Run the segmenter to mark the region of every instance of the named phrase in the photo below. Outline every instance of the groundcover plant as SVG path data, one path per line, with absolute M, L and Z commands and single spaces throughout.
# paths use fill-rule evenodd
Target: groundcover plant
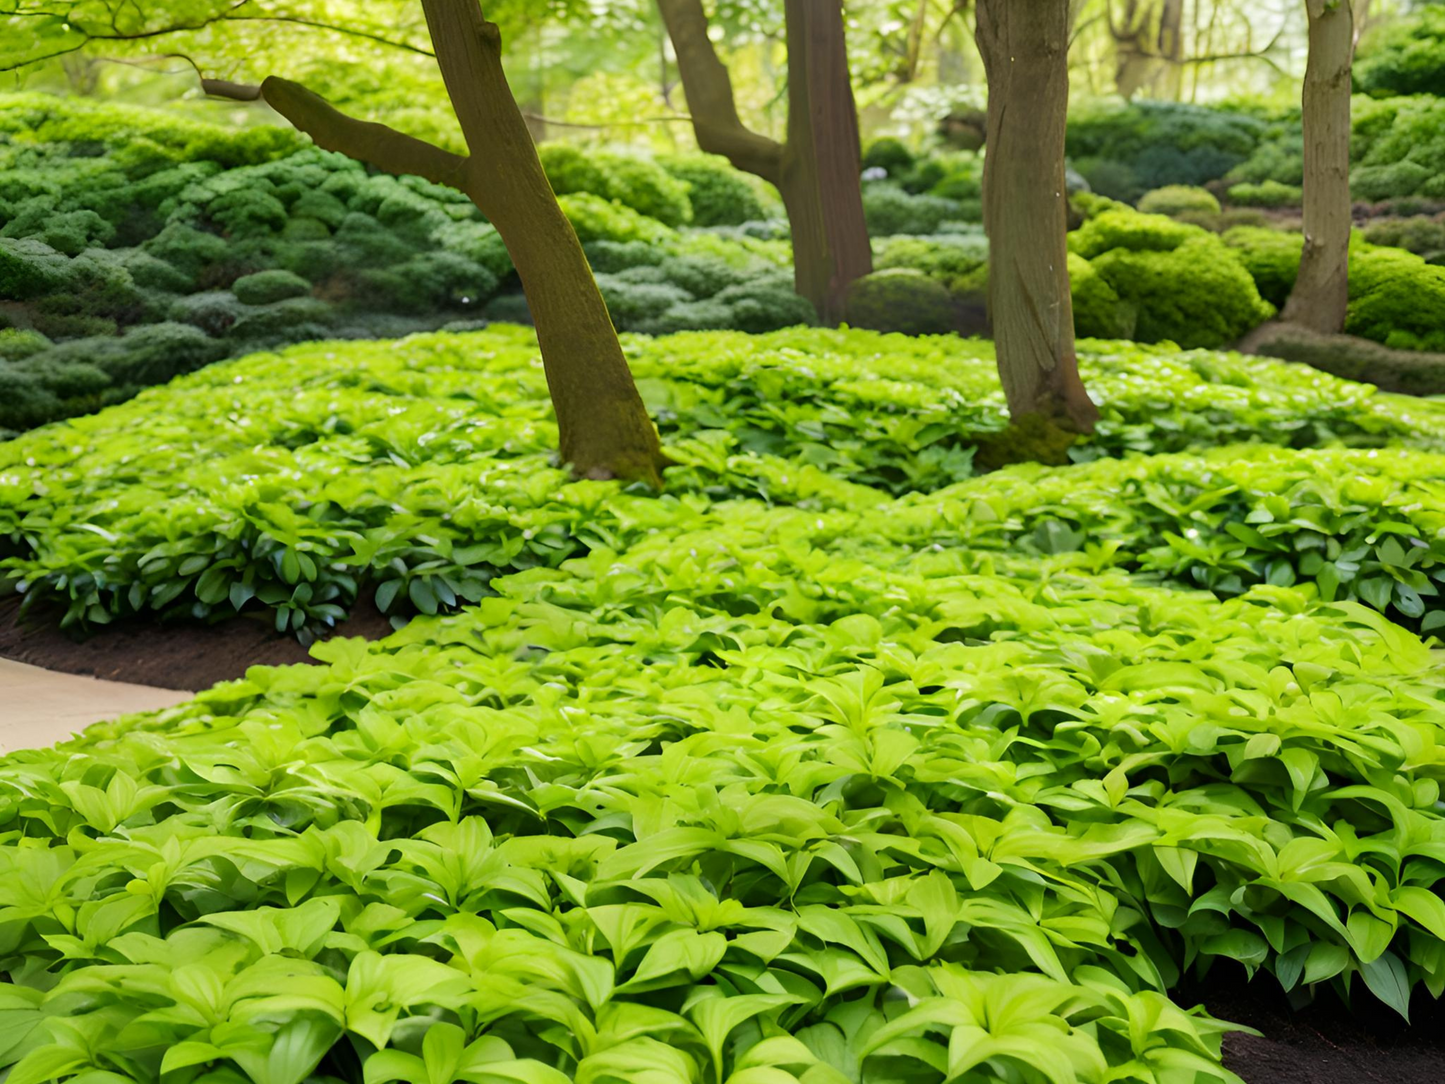
M 320 666 L 254 669 L 178 708 L 94 727 L 72 742 L 0 761 L 0 1054 L 13 1084 L 58 1080 L 297 1084 L 307 1081 L 991 1084 L 1236 1081 L 1219 1063 L 1223 1024 L 1168 997 L 1180 976 L 1229 961 L 1301 995 L 1328 986 L 1408 1012 L 1412 990 L 1445 991 L 1442 681 L 1418 635 L 1388 618 L 1428 622 L 1438 531 L 1439 409 L 1277 363 L 1096 342 L 1084 351 L 1105 419 L 1070 468 L 1017 467 L 969 478 L 973 448 L 1003 430 L 1002 400 L 982 346 L 854 332 L 686 335 L 627 343 L 674 459 L 666 496 L 567 478 L 546 461 L 552 437 L 529 331 L 497 329 L 366 346 L 322 344 L 217 365 L 96 416 L 42 429 L 2 447 L 7 572 L 92 623 L 120 613 L 268 608 L 288 628 L 339 615 L 365 584 L 400 614 L 470 604 L 454 615 L 419 616 L 382 642 L 336 639 L 312 647 Z
M 60 603 L 63 624 L 94 627 L 138 613 L 215 620 L 241 612 L 260 613 L 303 638 L 344 618 L 364 591 L 388 614 L 433 613 L 479 599 L 497 573 L 552 565 L 598 546 L 619 548 L 655 528 L 656 509 L 700 509 L 710 501 L 751 498 L 823 509 L 871 508 L 890 495 L 932 491 L 971 477 L 977 447 L 999 451 L 1007 419 L 989 344 L 850 331 L 793 330 L 763 336 L 707 332 L 629 342 L 633 366 L 678 466 L 661 500 L 568 482 L 548 458 L 556 440 L 531 330 L 499 327 L 477 334 L 418 337 L 400 343 L 307 345 L 209 368 L 109 411 L 0 444 L 0 572 L 16 583 L 30 606 Z M 1235 440 L 1304 446 L 1401 442 L 1439 447 L 1445 427 L 1437 406 L 1384 396 L 1311 370 L 1233 356 L 1099 344 L 1084 349 L 1090 380 L 1106 394 L 1097 434 L 1072 450 L 1076 458 L 1187 450 Z M 1234 504 L 1224 502 L 1196 525 L 1231 543 L 1215 557 L 1177 558 L 1176 575 L 1230 592 L 1278 574 L 1227 574 L 1243 562 L 1264 566 L 1285 541 L 1240 540 L 1217 529 Z M 1381 489 L 1352 520 L 1321 522 L 1298 545 L 1340 548 L 1329 557 L 1346 591 L 1383 609 L 1392 597 L 1373 571 L 1353 576 L 1347 562 L 1388 506 Z M 1048 518 L 1046 497 L 1030 503 L 1009 474 L 981 490 L 998 508 L 971 518 L 959 540 L 973 546 L 1006 547 Z M 1132 504 L 1117 511 L 1143 539 L 1117 544 L 1117 559 L 1158 541 L 1159 530 L 1192 528 Z M 1057 499 L 1078 504 L 1072 520 L 1083 525 L 1134 466 Z M 1281 459 L 1280 477 L 1324 475 L 1331 463 L 1299 457 Z M 1430 588 L 1413 578 L 1402 581 L 1401 597 Z

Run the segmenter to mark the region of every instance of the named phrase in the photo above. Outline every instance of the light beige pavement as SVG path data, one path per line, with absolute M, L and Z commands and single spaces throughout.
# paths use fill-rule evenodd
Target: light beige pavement
M 191 698 L 193 693 L 98 680 L 90 677 L 58 673 L 0 658 L 0 753 L 52 745 L 96 722 L 135 712 L 159 709 Z

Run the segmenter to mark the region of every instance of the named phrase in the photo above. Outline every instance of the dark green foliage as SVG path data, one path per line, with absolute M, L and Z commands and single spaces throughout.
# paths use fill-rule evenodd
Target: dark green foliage
M 915 156 L 903 141 L 893 137 L 881 137 L 871 142 L 863 153 L 861 166 L 865 169 L 883 169 L 890 178 L 901 178 L 912 170 L 916 161 Z
M 1301 363 L 1342 378 L 1375 385 L 1383 390 L 1415 396 L 1445 396 L 1445 354 L 1410 350 L 1399 350 L 1353 335 L 1319 335 L 1300 328 L 1282 325 L 1263 341 L 1251 345 L 1254 353 Z
M 1219 237 L 1204 230 L 1160 216 L 1108 210 L 1087 221 L 1081 229 L 1070 235 L 1070 251 L 1085 259 L 1135 315 L 1133 336 L 1144 342 L 1172 341 L 1184 347 L 1219 347 L 1229 344 L 1270 317 L 1275 308 L 1263 299 L 1240 258 Z
M 1430 216 L 1418 215 L 1413 217 L 1372 219 L 1363 230 L 1364 239 L 1371 244 L 1405 249 L 1433 263 L 1445 263 L 1445 216 Z
M 733 168 L 722 158 L 710 155 L 659 157 L 658 164 L 674 177 L 685 184 L 692 212 L 691 224 L 698 227 L 730 226 L 765 219 L 768 212 L 756 190 L 743 174 Z
M 659 317 L 674 305 L 695 300 L 688 292 L 678 287 L 663 283 L 629 282 L 614 276 L 598 275 L 597 282 L 615 325 L 621 330 L 633 330 L 644 322 Z
M 981 209 L 975 212 L 956 201 L 933 195 L 912 193 L 892 182 L 869 182 L 863 186 L 863 204 L 870 235 L 881 236 L 896 234 L 925 235 L 935 233 L 944 222 L 976 220 L 981 217 Z
M 1354 84 L 1363 92 L 1378 97 L 1397 95 L 1440 95 L 1445 88 L 1445 7 L 1437 3 L 1428 3 L 1412 16 L 1388 23 L 1383 30 L 1366 36 L 1353 67 Z
M 1222 177 L 1253 154 L 1272 134 L 1272 123 L 1265 117 L 1178 103 L 1137 102 L 1124 105 L 1095 107 L 1070 111 L 1066 149 L 1077 170 L 1087 179 L 1094 192 L 1133 203 L 1148 191 L 1170 185 L 1199 186 Z
M 851 285 L 847 302 L 847 322 L 855 327 L 910 334 L 942 334 L 952 329 L 955 322 L 951 295 L 946 287 L 922 271 L 901 267 L 872 272 Z
M 298 297 L 310 292 L 310 283 L 305 279 L 289 271 L 275 269 L 256 273 L 237 279 L 232 285 L 232 291 L 239 300 L 249 305 L 262 305 L 292 297 Z
M 727 287 L 716 295 L 714 301 L 729 308 L 733 318 L 732 327 L 740 331 L 759 334 L 799 325 L 811 325 L 817 323 L 817 314 L 810 302 L 796 293 L 790 276 L 777 275 L 762 277 Z

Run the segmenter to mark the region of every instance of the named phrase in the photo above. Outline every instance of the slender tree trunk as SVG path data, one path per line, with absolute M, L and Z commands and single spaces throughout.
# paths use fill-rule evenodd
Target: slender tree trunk
M 1309 57 L 1302 98 L 1304 139 L 1304 223 L 1305 243 L 1298 277 L 1281 318 L 1323 333 L 1337 333 L 1344 329 L 1349 292 L 1348 253 L 1352 219 L 1350 190 L 1351 76 L 1354 42 L 1351 0 L 1306 0 L 1309 19 Z
M 862 207 L 857 116 L 848 73 L 841 0 L 786 0 L 789 65 L 789 114 L 787 143 L 782 144 L 749 130 L 739 118 L 730 77 L 708 37 L 708 23 L 701 0 L 657 0 L 671 39 L 699 146 L 706 151 L 726 156 L 734 166 L 773 183 L 782 195 L 792 230 L 796 290 L 813 303 L 820 317 L 829 323 L 841 320 L 849 285 L 871 270 L 871 253 Z
M 789 121 L 779 184 L 789 218 L 794 253 L 795 289 L 814 304 L 822 321 L 839 323 L 844 317 L 850 283 L 872 271 L 871 250 L 861 196 L 861 153 L 856 111 L 848 68 L 841 3 L 831 0 L 786 0 L 789 71 Z
M 322 147 L 362 161 L 388 173 L 416 175 L 465 193 L 498 230 L 518 271 L 536 327 L 547 382 L 558 423 L 561 457 L 579 474 L 595 478 L 614 476 L 660 483 L 660 472 L 667 462 L 628 367 L 608 313 L 576 234 L 553 195 L 526 123 L 502 70 L 500 30 L 485 19 L 479 0 L 421 0 L 446 88 L 470 152 L 464 157 L 380 124 L 350 118 L 298 83 L 270 76 L 258 87 L 203 78 L 206 93 L 238 100 L 263 100 Z
M 1068 94 L 1068 0 L 978 0 L 975 30 L 988 81 L 988 127 L 983 184 L 984 222 L 990 245 L 989 303 L 1001 379 L 1014 421 L 1035 414 L 1075 432 L 1091 432 L 1098 414 L 1078 375 L 1066 247 L 1065 124 Z
M 561 457 L 578 472 L 593 477 L 616 476 L 657 480 L 663 462 L 657 435 L 636 388 L 609 315 L 577 237 L 551 190 L 526 124 L 517 107 L 502 68 L 500 30 L 484 18 L 478 0 L 423 0 L 423 7 L 443 77 L 469 148 L 465 190 L 501 235 L 521 279 L 536 328 L 559 427 Z

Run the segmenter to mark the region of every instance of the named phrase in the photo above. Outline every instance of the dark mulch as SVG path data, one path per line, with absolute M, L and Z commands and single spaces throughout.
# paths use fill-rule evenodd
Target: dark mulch
M 276 665 L 311 662 L 308 652 L 294 638 L 277 634 L 269 621 L 244 616 L 213 625 L 177 624 L 137 621 L 116 623 L 80 639 L 58 629 L 55 613 L 36 613 L 20 619 L 18 596 L 0 600 L 0 657 L 58 671 L 172 689 L 202 691 L 219 682 L 240 678 L 251 665 Z M 359 602 L 351 618 L 331 634 L 378 639 L 392 632 L 388 619 L 376 610 L 369 597 Z
M 1176 992 L 1176 1001 L 1185 1006 L 1203 1003 L 1214 1016 L 1260 1030 L 1262 1037 L 1238 1034 L 1225 1037 L 1225 1064 L 1250 1084 L 1440 1084 L 1445 1080 L 1445 1003 L 1433 1001 L 1426 991 L 1418 989 L 1412 1003 L 1410 1024 L 1374 999 L 1357 980 L 1353 1007 L 1346 1006 L 1332 991 L 1322 991 L 1314 1002 L 1294 1011 L 1271 976 L 1261 973 L 1254 982 L 1246 983 L 1241 969 L 1217 966 L 1206 981 Z

